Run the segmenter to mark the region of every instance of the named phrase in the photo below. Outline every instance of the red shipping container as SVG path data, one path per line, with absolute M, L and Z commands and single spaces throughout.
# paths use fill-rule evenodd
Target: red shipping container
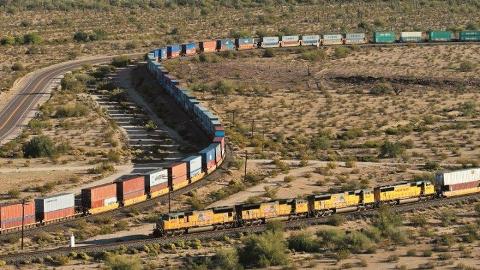
M 184 181 L 187 180 L 187 164 L 184 162 L 176 162 L 178 163 L 169 164 L 171 165 L 167 166 L 168 172 L 169 181 L 169 185 L 179 183 Z
M 20 203 L 4 204 L 0 206 L 0 218 L 1 228 L 4 229 L 10 228 L 17 227 L 22 225 L 22 211 L 24 214 L 24 225 L 27 225 L 35 223 L 35 206 L 34 202 L 26 202 L 24 206 Z
M 102 206 L 105 199 L 109 199 L 117 196 L 117 187 L 116 183 L 109 183 L 101 185 L 84 189 L 82 189 L 82 205 L 87 208 L 94 208 Z M 101 203 L 99 206 L 99 201 Z
M 22 225 L 22 221 L 21 217 L 18 219 L 7 220 L 0 222 L 0 228 L 3 229 L 9 229 L 19 227 L 23 226 Z M 29 217 L 25 217 L 24 221 L 23 221 L 25 226 L 33 224 L 37 221 L 36 220 L 34 216 L 27 216 Z
M 152 193 L 158 191 L 159 191 L 168 187 L 168 182 L 164 182 L 166 183 L 163 183 L 150 187 L 150 192 Z
M 73 206 L 72 208 L 59 209 L 59 210 L 48 212 L 41 213 L 41 219 L 44 221 L 48 221 L 60 219 L 70 217 L 74 215 L 75 214 L 75 210 Z
M 120 179 L 116 181 L 117 183 L 117 196 L 120 202 L 121 201 L 122 201 L 134 198 L 145 195 L 145 179 L 143 175 L 141 176 L 137 176 L 131 177 L 124 179 Z
M 255 45 L 253 44 L 245 44 L 237 46 L 238 50 L 245 50 L 254 49 L 255 47 Z
M 461 183 L 453 185 L 449 185 L 448 188 L 449 191 L 457 191 L 467 189 L 475 188 L 480 186 L 480 181 L 472 181 L 474 182 Z
M 215 143 L 219 143 L 221 144 L 222 156 L 224 156 L 225 148 L 225 137 L 215 137 L 213 141 Z
M 199 43 L 200 51 L 203 52 L 215 52 L 216 50 L 217 43 L 216 40 L 212 40 L 214 41 L 204 41 Z

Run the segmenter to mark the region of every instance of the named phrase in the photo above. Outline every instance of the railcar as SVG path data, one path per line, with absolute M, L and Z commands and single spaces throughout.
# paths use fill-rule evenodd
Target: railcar
M 313 216 L 321 216 L 330 215 L 339 212 L 353 211 L 370 207 L 375 203 L 374 196 L 372 190 L 366 189 L 362 190 L 358 190 L 332 194 L 314 195 L 309 196 L 308 199 L 310 215 Z
M 396 184 L 381 186 L 374 188 L 375 201 L 377 205 L 388 204 L 397 204 L 419 200 L 426 199 L 434 197 L 436 193 L 434 185 L 429 181 L 417 181 L 415 182 L 401 182 Z

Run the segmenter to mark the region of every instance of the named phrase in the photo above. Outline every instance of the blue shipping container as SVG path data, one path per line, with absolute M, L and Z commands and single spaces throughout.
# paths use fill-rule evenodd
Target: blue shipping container
M 217 50 L 222 51 L 230 50 L 234 50 L 235 49 L 235 45 L 234 40 L 228 39 L 220 39 L 222 40 L 217 40 Z

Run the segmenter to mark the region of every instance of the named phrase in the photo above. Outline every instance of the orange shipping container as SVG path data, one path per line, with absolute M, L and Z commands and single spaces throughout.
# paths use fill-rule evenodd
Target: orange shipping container
M 109 200 L 117 197 L 117 187 L 116 183 L 109 183 L 93 187 L 82 189 L 82 203 L 83 207 L 88 208 L 93 208 L 103 206 L 105 200 Z
M 20 203 L 6 204 L 0 205 L 0 227 L 3 229 L 18 227 L 22 225 L 22 212 L 24 212 L 24 224 L 27 225 L 35 223 L 35 204 L 32 202 L 26 202 L 24 206 Z
M 145 195 L 145 183 L 144 176 L 133 176 L 135 177 L 130 177 L 125 179 L 121 179 L 117 180 L 117 196 L 120 202 L 121 201 L 126 200 L 138 197 L 144 195 Z
M 169 185 L 170 187 L 173 184 L 179 183 L 184 181 L 187 180 L 187 164 L 184 162 L 179 162 L 171 164 L 166 168 L 168 169 Z
M 45 222 L 53 220 L 55 220 L 70 217 L 74 215 L 75 214 L 75 210 L 73 207 L 71 208 L 60 209 L 55 211 L 43 213 L 41 213 L 41 220 Z
M 209 41 L 203 41 L 199 43 L 200 51 L 203 52 L 215 52 L 216 50 L 217 44 L 216 40 L 211 40 Z

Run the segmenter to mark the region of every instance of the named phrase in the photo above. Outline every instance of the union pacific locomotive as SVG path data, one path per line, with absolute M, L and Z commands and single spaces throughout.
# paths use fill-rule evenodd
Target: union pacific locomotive
M 289 220 L 298 218 L 328 216 L 336 213 L 358 211 L 379 207 L 383 205 L 393 205 L 437 198 L 466 195 L 480 192 L 480 168 L 441 173 L 436 174 L 435 184 L 429 181 L 402 182 L 390 185 L 379 186 L 372 189 L 355 190 L 332 194 L 311 195 L 303 199 L 299 198 L 275 200 L 266 202 L 251 204 L 244 204 L 228 207 L 219 207 L 205 210 L 164 214 L 157 222 L 154 232 L 154 236 L 162 236 L 187 233 L 191 230 L 200 228 L 213 230 L 234 227 L 246 226 L 265 223 L 269 219 L 285 219 Z

